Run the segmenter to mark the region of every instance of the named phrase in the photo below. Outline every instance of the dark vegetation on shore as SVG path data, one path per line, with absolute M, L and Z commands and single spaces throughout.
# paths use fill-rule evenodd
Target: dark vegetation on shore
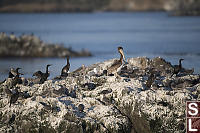
M 145 0 L 33 0 L 35 1 L 27 0 L 1 0 L 0 3 L 0 12 L 85 12 L 106 11 L 172 11 L 171 15 L 199 15 L 200 13 L 200 1 L 198 0 Z
M 198 0 L 181 0 L 180 2 L 180 0 L 177 2 L 177 6 L 172 13 L 172 15 L 179 16 L 196 16 L 200 15 L 200 1 Z

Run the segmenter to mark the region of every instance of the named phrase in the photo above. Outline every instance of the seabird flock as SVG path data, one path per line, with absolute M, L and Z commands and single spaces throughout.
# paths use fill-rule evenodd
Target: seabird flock
M 12 79 L 10 86 L 5 89 L 6 94 L 10 96 L 10 106 L 16 102 L 19 96 L 24 96 L 22 97 L 27 98 L 31 96 L 27 93 L 23 93 L 18 91 L 19 88 L 15 86 L 18 84 L 22 84 L 24 78 L 21 78 L 20 75 L 24 75 L 18 71 L 22 68 L 17 68 L 15 69 L 11 68 L 9 74 L 8 79 Z M 125 64 L 127 64 L 123 50 L 123 48 L 122 47 L 118 47 L 118 51 L 120 55 L 120 59 L 114 61 L 111 66 L 106 69 L 108 70 L 104 70 L 102 74 L 98 76 L 106 75 L 109 76 L 117 76 L 117 73 L 121 67 Z M 48 68 L 52 65 L 48 64 L 46 67 L 46 72 L 44 73 L 40 71 L 35 72 L 33 75 L 35 78 L 31 78 L 27 79 L 30 81 L 30 79 L 33 83 L 37 83 L 41 84 L 45 82 L 48 78 L 50 75 L 50 71 L 49 73 Z M 70 67 L 69 57 L 67 57 L 67 64 L 62 68 L 60 76 L 53 79 L 60 79 L 65 78 L 70 74 L 68 74 Z M 149 70 L 150 74 L 146 83 L 146 87 L 149 89 L 156 78 L 156 72 L 153 67 L 152 69 Z M 173 68 L 174 69 L 172 73 L 171 77 L 175 75 L 177 76 L 184 68 L 182 68 L 182 64 L 180 63 L 185 59 L 180 59 L 179 61 L 179 65 L 174 65 Z M 76 74 L 81 72 L 86 74 L 86 68 L 83 64 L 81 67 L 76 70 L 72 72 L 72 76 L 76 76 L 78 75 Z M 85 106 L 79 105 L 79 111 L 82 111 L 84 107 Z M 6 79 L 1 83 L 0 84 L 5 83 Z M 10 90 L 11 88 L 12 90 L 12 91 Z

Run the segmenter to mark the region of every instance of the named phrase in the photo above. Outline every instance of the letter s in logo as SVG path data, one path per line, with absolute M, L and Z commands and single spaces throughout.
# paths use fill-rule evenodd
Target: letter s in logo
M 198 114 L 198 105 L 196 103 L 189 103 L 188 107 L 189 106 L 189 109 L 194 111 L 194 112 L 191 111 L 188 111 L 189 115 L 191 115 L 194 116 Z M 195 107 L 192 107 L 192 105 L 195 106 Z M 197 107 L 195 108 L 195 107 Z

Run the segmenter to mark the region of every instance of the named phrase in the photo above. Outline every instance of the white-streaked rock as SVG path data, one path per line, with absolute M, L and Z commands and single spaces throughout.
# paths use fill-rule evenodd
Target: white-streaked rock
M 97 77 L 93 75 L 86 75 L 73 77 L 69 75 L 66 79 L 56 80 L 50 80 L 46 81 L 42 84 L 35 84 L 31 86 L 17 85 L 20 89 L 18 91 L 23 92 L 27 91 L 31 97 L 26 99 L 20 97 L 15 104 L 9 107 L 9 96 L 3 91 L 5 86 L 11 82 L 11 79 L 7 79 L 0 87 L 0 121 L 8 120 L 12 114 L 16 115 L 15 121 L 13 123 L 15 132 L 25 131 L 30 132 L 24 127 L 30 127 L 36 131 L 43 130 L 50 133 L 50 129 L 58 132 L 66 130 L 70 132 L 83 132 L 87 131 L 100 132 L 129 132 L 136 126 L 141 126 L 140 121 L 133 121 L 137 118 L 145 121 L 160 120 L 165 127 L 166 131 L 175 131 L 179 132 L 179 129 L 175 126 L 172 130 L 169 125 L 171 124 L 183 124 L 180 122 L 184 122 L 185 106 L 185 101 L 194 99 L 193 94 L 197 95 L 196 100 L 199 100 L 200 84 L 198 83 L 187 88 L 173 88 L 169 90 L 164 86 L 154 89 L 153 88 L 147 89 L 143 87 L 146 81 L 145 76 L 136 78 L 132 78 L 109 76 L 103 76 Z M 194 81 L 198 81 L 198 75 L 189 75 L 170 78 L 169 76 L 162 79 L 157 78 L 159 84 L 163 84 L 169 87 L 169 81 L 183 80 Z M 136 68 L 137 65 L 139 69 L 144 69 L 148 68 L 149 62 L 152 60 L 145 58 L 132 58 L 127 61 Z M 111 64 L 113 60 L 110 60 L 105 62 L 95 64 L 86 68 L 87 70 L 98 74 Z M 12 127 L 8 128 L 6 123 L 1 123 L 0 131 L 9 131 L 13 130 Z M 95 89 L 88 89 L 83 85 L 87 83 L 91 83 L 95 84 Z M 69 93 L 54 93 L 62 88 L 66 89 Z M 80 111 L 78 107 L 80 104 L 84 104 L 84 111 Z M 100 93 L 104 90 L 109 90 L 107 94 Z M 37 124 L 48 128 L 41 129 Z M 162 133 L 162 127 L 158 129 Z

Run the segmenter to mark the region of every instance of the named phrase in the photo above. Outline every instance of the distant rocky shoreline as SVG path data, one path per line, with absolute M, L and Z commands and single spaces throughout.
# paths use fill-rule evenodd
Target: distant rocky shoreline
M 171 76 L 174 66 L 170 63 L 159 57 L 152 59 L 144 57 L 140 57 L 136 58 L 129 58 L 126 65 L 125 63 L 118 72 L 118 76 L 111 76 L 101 75 L 105 69 L 113 64 L 116 59 L 112 59 L 104 62 L 99 63 L 74 71 L 64 78 L 48 80 L 41 84 L 33 83 L 27 79 L 22 78 L 22 83 L 12 87 L 15 79 L 13 78 L 7 78 L 0 86 L 0 132 L 24 132 L 28 133 L 35 132 L 52 132 L 85 133 L 89 132 L 102 133 L 162 133 L 166 132 L 173 133 L 181 133 L 186 131 L 185 112 L 186 105 L 185 102 L 189 100 L 200 100 L 200 75 L 195 74 L 183 68 L 183 71 L 179 74 Z M 10 97 L 14 97 L 13 99 L 12 105 L 9 105 L 9 101 Z M 17 94 L 18 95 L 17 99 L 14 99 Z
M 0 57 L 64 57 L 69 56 L 74 57 L 91 56 L 91 54 L 89 51 L 85 50 L 79 51 L 80 52 L 75 51 L 70 48 L 67 48 L 61 45 L 57 44 L 49 44 L 44 42 L 37 37 L 33 35 L 22 35 L 18 37 L 17 37 L 13 34 L 8 35 L 2 32 L 1 34 L 0 32 Z
M 113 12 L 118 11 L 116 12 L 123 11 L 127 12 L 142 11 L 167 11 L 173 12 L 172 15 L 177 15 L 175 16 L 184 15 L 200 15 L 200 4 L 199 0 L 125 0 L 127 1 L 121 0 L 80 0 L 72 1 L 68 0 L 64 1 L 58 1 L 54 0 L 48 1 L 37 0 L 33 1 L 26 1 L 20 0 L 16 1 L 10 0 L 2 0 L 0 3 L 0 12 L 8 12 L 13 13 L 11 12 L 28 13 L 39 13 L 44 12 L 42 13 L 56 12 L 60 13 L 61 12 L 100 12 L 111 11 Z

